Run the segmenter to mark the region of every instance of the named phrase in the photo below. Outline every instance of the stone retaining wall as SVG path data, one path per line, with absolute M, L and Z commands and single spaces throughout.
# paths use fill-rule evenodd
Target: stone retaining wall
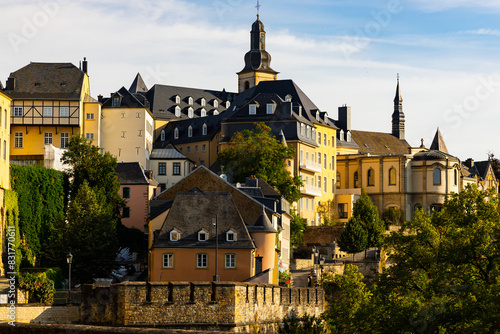
M 11 314 L 12 311 L 15 315 L 15 322 L 22 323 L 41 323 L 64 324 L 68 324 L 78 322 L 80 321 L 80 305 L 53 306 L 51 305 L 29 304 L 16 305 L 15 309 L 10 307 L 8 304 L 4 304 L 0 306 L 0 321 L 4 321 L 7 322 L 12 321 Z

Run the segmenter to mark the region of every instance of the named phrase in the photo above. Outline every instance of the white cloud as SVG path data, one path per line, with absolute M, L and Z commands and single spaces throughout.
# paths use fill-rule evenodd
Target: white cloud
M 472 7 L 477 9 L 482 8 L 496 9 L 500 9 L 500 3 L 496 0 L 484 0 L 480 1 L 474 0 L 412 0 L 413 4 L 414 4 L 428 11 L 434 12 L 437 11 L 441 11 L 453 8 L 459 8 L 461 7 L 470 8 Z
M 483 29 L 470 30 L 462 31 L 461 33 L 473 35 L 481 35 L 496 36 L 500 36 L 500 30 L 494 29 L 489 29 L 481 28 Z

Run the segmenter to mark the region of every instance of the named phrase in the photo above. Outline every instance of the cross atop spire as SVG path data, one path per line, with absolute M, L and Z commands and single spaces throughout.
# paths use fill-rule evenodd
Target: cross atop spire
M 257 17 L 261 16 L 260 15 L 260 8 L 261 6 L 259 0 L 257 0 L 257 6 L 256 4 L 257 12 Z

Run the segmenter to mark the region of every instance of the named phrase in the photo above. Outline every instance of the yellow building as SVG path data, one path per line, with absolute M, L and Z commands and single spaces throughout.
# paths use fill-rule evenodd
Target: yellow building
M 12 99 L 11 108 L 11 130 L 12 136 L 10 144 L 11 163 L 20 164 L 43 164 L 46 144 L 62 149 L 66 148 L 71 135 L 81 135 L 92 141 L 94 145 L 99 145 L 100 104 L 90 97 L 89 78 L 87 72 L 87 61 L 84 59 L 81 70 L 70 63 L 32 63 L 10 74 L 4 92 Z
M 0 213 L 0 236 L 1 240 L 4 240 L 5 213 L 5 190 L 10 190 L 10 171 L 9 164 L 10 160 L 9 158 L 10 126 L 10 113 L 11 99 L 1 91 L 1 83 L 0 86 L 0 204 L 1 208 Z M 3 262 L 0 266 L 0 275 L 4 275 Z M 3 250 L 0 246 L 0 257 L 3 257 Z

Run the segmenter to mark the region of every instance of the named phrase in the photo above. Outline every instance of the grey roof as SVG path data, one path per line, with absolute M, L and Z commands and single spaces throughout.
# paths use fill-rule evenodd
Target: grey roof
M 70 100 L 79 100 L 81 96 L 81 90 L 83 85 L 84 73 L 71 63 L 32 63 L 10 74 L 9 80 L 15 80 L 15 86 L 13 90 L 5 90 L 5 93 L 15 99 L 47 99 Z
M 118 174 L 118 178 L 122 186 L 123 185 L 142 185 L 140 184 L 148 185 L 151 183 L 146 176 L 143 169 L 138 162 L 123 162 L 121 163 L 117 163 L 117 167 L 115 169 Z
M 138 73 L 133 82 L 129 90 L 132 94 L 141 93 L 147 93 L 148 89 L 140 73 Z
M 143 97 L 142 101 L 137 95 L 133 94 L 128 90 L 124 86 L 116 92 L 111 94 L 110 98 L 103 98 L 102 108 L 112 108 L 116 109 L 123 108 L 148 108 L 148 106 L 144 104 L 145 99 Z M 113 97 L 120 97 L 120 106 L 114 106 L 113 104 Z
M 214 223 L 217 216 L 218 242 L 219 249 L 254 249 L 255 246 L 250 235 L 232 198 L 231 194 L 227 193 L 215 193 L 190 192 L 186 193 L 178 193 L 167 217 L 152 248 L 215 248 L 216 244 Z M 181 237 L 179 241 L 170 241 L 170 232 L 174 229 L 180 231 Z M 198 241 L 198 232 L 204 229 L 209 235 L 208 241 Z M 230 243 L 226 239 L 226 233 L 230 230 L 236 233 L 236 241 Z
M 263 210 L 256 222 L 253 226 L 247 226 L 247 229 L 251 232 L 260 232 L 273 233 L 277 233 L 267 215 L 266 215 L 264 207 L 263 206 Z
M 173 159 L 185 159 L 189 160 L 189 159 L 177 150 L 173 145 L 169 144 L 164 148 L 157 148 L 153 149 L 151 154 L 149 158 L 153 160 L 158 159 L 166 160 Z
M 200 117 L 202 108 L 206 110 L 208 115 L 213 115 L 215 110 L 222 114 L 226 109 L 225 101 L 231 102 L 236 94 L 224 91 L 216 91 L 192 88 L 156 84 L 145 94 L 151 105 L 151 110 L 157 119 L 188 119 L 188 108 L 192 107 L 194 111 L 194 117 Z M 181 117 L 175 117 L 175 107 L 178 105 L 181 109 Z M 175 96 L 180 96 L 180 104 L 175 103 Z M 189 96 L 193 98 L 193 105 L 189 105 L 188 100 Z M 206 102 L 206 106 L 202 106 L 201 102 L 203 97 Z M 214 100 L 218 101 L 218 107 L 214 107 Z
M 449 154 L 443 138 L 439 129 L 438 127 L 432 143 L 430 147 L 431 150 L 435 150 L 443 152 L 447 154 Z
M 163 213 L 168 210 L 172 207 L 173 201 L 172 201 L 151 200 L 150 203 L 150 208 L 149 219 L 152 220 L 159 216 Z
M 436 150 L 430 150 L 428 151 L 422 151 L 417 153 L 413 156 L 413 160 L 415 161 L 432 160 L 454 160 L 458 162 L 459 160 L 458 158 L 444 152 Z
M 372 132 L 364 131 L 359 131 L 353 130 L 351 133 L 352 140 L 356 143 L 360 154 L 389 155 L 402 155 L 410 153 L 410 146 L 406 140 L 401 140 L 389 133 Z

